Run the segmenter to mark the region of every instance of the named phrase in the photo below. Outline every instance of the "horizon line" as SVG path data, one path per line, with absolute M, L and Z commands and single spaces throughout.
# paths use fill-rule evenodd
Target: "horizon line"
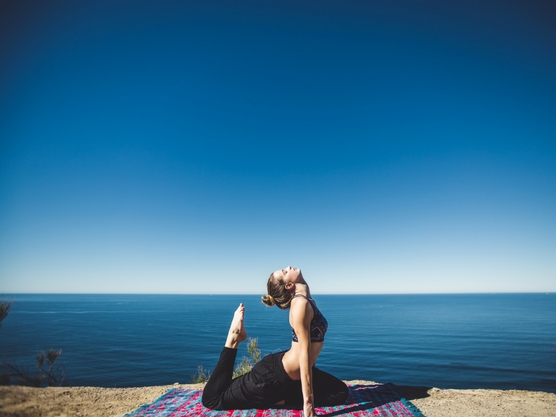
M 245 296 L 266 295 L 257 293 L 193 293 L 143 292 L 132 293 L 122 292 L 39 292 L 8 292 L 4 293 L 0 293 L 0 297 L 7 295 L 188 295 L 221 296 L 234 296 L 245 295 Z M 317 295 L 358 296 L 359 295 L 457 295 L 508 294 L 544 294 L 548 295 L 556 293 L 556 291 L 484 291 L 480 292 L 441 292 L 435 293 L 431 292 L 415 293 L 393 293 L 395 292 L 375 293 L 368 292 L 362 293 L 313 293 Z

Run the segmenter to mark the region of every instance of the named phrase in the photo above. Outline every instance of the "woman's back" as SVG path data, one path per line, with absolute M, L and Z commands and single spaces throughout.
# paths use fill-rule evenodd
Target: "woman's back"
M 296 380 L 300 379 L 300 357 L 306 348 L 305 343 L 309 343 L 309 362 L 311 367 L 314 366 L 321 351 L 324 345 L 324 341 L 311 341 L 311 324 L 317 318 L 326 324 L 326 320 L 318 310 L 314 301 L 310 302 L 308 297 L 298 294 L 303 297 L 295 297 L 292 301 L 292 307 L 290 310 L 290 324 L 292 325 L 293 333 L 296 337 L 292 340 L 291 347 L 285 354 L 282 361 L 285 369 L 287 373 L 291 378 Z M 298 322 L 304 322 L 304 332 L 299 329 L 296 333 L 295 327 Z M 318 314 L 320 317 L 314 317 Z M 299 333 L 305 333 L 303 336 Z M 319 312 L 317 314 L 315 309 Z

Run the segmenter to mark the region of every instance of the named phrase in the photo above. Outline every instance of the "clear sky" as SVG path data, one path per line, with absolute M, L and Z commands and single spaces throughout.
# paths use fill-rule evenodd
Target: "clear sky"
M 10 1 L 0 1 L 0 292 L 125 293 L 265 293 L 269 272 L 288 265 L 301 268 L 314 293 L 408 293 L 556 291 L 556 7 L 552 0 L 400 1 L 233 1 L 187 0 L 165 1 Z

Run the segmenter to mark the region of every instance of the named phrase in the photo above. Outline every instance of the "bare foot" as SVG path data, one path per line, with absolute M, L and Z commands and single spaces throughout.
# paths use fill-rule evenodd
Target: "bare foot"
M 237 349 L 238 345 L 242 342 L 247 339 L 247 334 L 244 328 L 244 316 L 245 306 L 241 303 L 235 312 L 229 331 L 225 346 L 229 348 Z

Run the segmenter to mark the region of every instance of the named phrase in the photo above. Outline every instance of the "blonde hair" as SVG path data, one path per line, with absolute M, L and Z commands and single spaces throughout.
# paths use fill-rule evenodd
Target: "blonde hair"
M 285 284 L 282 278 L 275 278 L 273 272 L 269 278 L 267 284 L 267 289 L 268 295 L 262 297 L 262 301 L 265 305 L 270 306 L 276 306 L 281 309 L 286 309 L 290 308 L 291 301 L 294 295 L 294 291 L 290 291 L 285 288 Z

